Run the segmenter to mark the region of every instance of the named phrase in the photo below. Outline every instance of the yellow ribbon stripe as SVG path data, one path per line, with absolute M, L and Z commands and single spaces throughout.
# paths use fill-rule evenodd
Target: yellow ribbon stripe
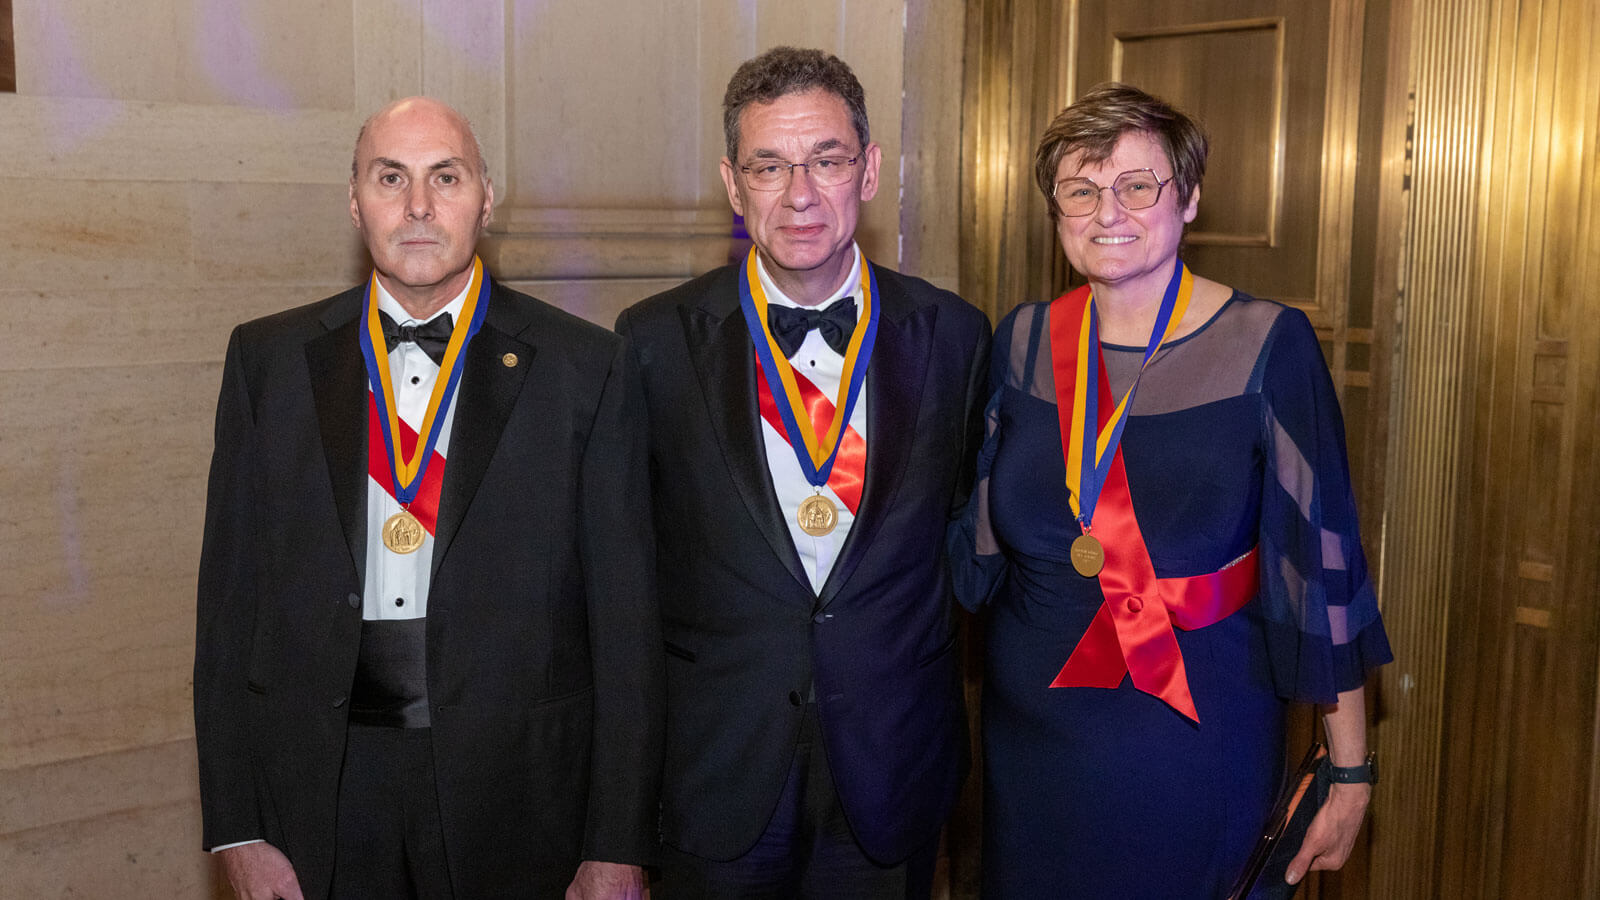
M 1072 418 L 1073 438 L 1067 450 L 1066 463 L 1066 479 L 1069 492 L 1069 502 L 1075 518 L 1081 515 L 1079 504 L 1083 449 L 1084 419 L 1089 390 L 1098 390 L 1099 360 L 1099 347 L 1090 347 L 1091 324 L 1094 313 L 1093 292 L 1085 305 L 1080 330 Z M 1140 375 L 1166 342 L 1177 333 L 1192 296 L 1193 276 L 1186 264 L 1182 269 L 1178 293 L 1165 330 L 1157 347 L 1143 362 L 1140 369 Z M 1096 468 L 1103 463 L 1118 422 L 1127 412 L 1127 406 L 1139 379 L 1137 375 L 1104 424 L 1098 429 L 1095 451 Z
M 813 466 L 819 468 L 828 460 L 839 441 L 846 424 L 844 414 L 860 349 L 867 330 L 858 326 L 853 332 L 845 354 L 844 365 L 835 402 L 836 413 L 824 438 L 819 440 L 801 397 L 791 365 L 773 337 L 767 319 L 768 302 L 758 274 L 756 250 L 751 249 L 746 262 L 746 273 L 753 301 L 781 383 Z M 861 259 L 860 292 L 863 299 L 858 321 L 869 321 L 875 299 L 872 295 L 866 260 Z
M 483 274 L 482 260 L 474 256 L 472 274 L 461 313 L 455 322 L 422 422 L 417 430 L 419 436 L 410 458 L 405 458 L 400 439 L 399 416 L 386 352 L 377 352 L 377 348 L 385 346 L 377 302 L 377 276 L 375 271 L 369 283 L 367 321 L 377 369 L 383 392 L 382 400 L 393 445 L 391 464 L 397 488 L 403 490 L 411 487 L 419 475 L 428 446 L 427 438 L 442 412 L 442 402 L 462 350 L 465 345 L 478 302 Z

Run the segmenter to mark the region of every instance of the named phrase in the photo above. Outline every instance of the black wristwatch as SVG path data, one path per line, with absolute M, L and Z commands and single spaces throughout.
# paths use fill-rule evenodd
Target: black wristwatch
M 1348 767 L 1330 766 L 1331 782 L 1344 784 L 1365 783 L 1375 785 L 1378 781 L 1378 772 L 1376 762 L 1376 752 L 1371 752 L 1362 765 Z

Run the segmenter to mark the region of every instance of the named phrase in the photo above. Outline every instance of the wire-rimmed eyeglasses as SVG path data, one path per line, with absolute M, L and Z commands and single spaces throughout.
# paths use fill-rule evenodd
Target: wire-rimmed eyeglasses
M 1132 211 L 1153 207 L 1159 200 L 1162 188 L 1173 179 L 1160 180 L 1153 170 L 1146 168 L 1126 171 L 1119 174 L 1109 186 L 1101 187 L 1088 178 L 1076 177 L 1063 179 L 1055 183 L 1052 196 L 1061 215 L 1069 217 L 1089 216 L 1097 211 L 1103 190 L 1110 189 L 1124 209 Z
M 749 186 L 757 190 L 781 190 L 789 184 L 796 168 L 804 169 L 809 175 L 813 183 L 819 186 L 836 186 L 851 180 L 853 168 L 861 156 L 828 155 L 816 157 L 804 162 L 792 163 L 777 159 L 759 159 L 741 167 Z

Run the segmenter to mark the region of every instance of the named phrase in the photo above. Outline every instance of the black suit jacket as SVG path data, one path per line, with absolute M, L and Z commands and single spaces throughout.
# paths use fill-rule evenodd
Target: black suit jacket
M 427 672 L 438 795 L 452 882 L 459 897 L 560 896 L 581 859 L 644 863 L 654 852 L 661 738 L 661 647 L 653 584 L 653 552 L 637 372 L 618 337 L 528 297 L 494 284 L 485 321 L 466 351 L 440 500 L 427 621 Z M 359 642 L 366 545 L 366 376 L 358 344 L 364 290 L 356 288 L 327 300 L 241 325 L 230 341 L 219 402 L 198 592 L 195 712 L 206 847 L 262 837 L 287 852 L 308 898 L 327 895 L 332 867 L 337 790 Z
M 794 754 L 804 699 L 813 683 L 828 758 L 844 810 L 863 849 L 882 863 L 898 862 L 936 835 L 952 805 L 968 761 L 951 589 L 943 552 L 945 528 L 965 498 L 981 433 L 990 331 L 983 314 L 949 292 L 877 266 L 881 323 L 867 376 L 868 417 L 865 483 L 859 513 L 819 596 L 805 575 L 774 492 L 760 431 L 753 346 L 738 304 L 736 267 L 729 266 L 644 301 L 624 312 L 617 325 L 637 356 L 645 384 L 663 628 L 667 651 L 668 721 L 662 823 L 664 841 L 702 857 L 731 860 L 754 845 L 774 808 Z

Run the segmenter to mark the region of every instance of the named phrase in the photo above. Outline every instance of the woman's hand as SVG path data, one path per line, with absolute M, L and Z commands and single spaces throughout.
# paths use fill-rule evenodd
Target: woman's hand
M 1371 798 L 1373 786 L 1369 783 L 1333 783 L 1328 798 L 1314 817 L 1299 851 L 1286 870 L 1286 882 L 1297 885 L 1309 870 L 1336 870 L 1343 865 L 1350 855 Z M 1330 760 L 1335 766 L 1354 767 L 1365 761 L 1367 744 L 1364 690 L 1360 687 L 1339 693 L 1337 704 L 1324 710 L 1324 725 L 1329 741 Z
M 1299 851 L 1287 868 L 1286 882 L 1297 885 L 1307 872 L 1313 870 L 1337 870 L 1344 864 L 1352 850 L 1371 797 L 1372 785 L 1364 783 L 1344 784 L 1336 783 L 1331 785 L 1329 797 L 1314 817 Z

